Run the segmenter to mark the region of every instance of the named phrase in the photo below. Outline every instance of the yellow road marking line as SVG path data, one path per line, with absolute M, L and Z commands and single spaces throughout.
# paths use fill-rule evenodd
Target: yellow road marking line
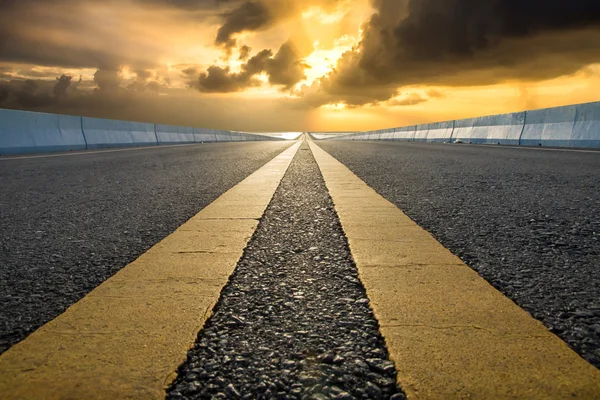
M 0 356 L 0 397 L 5 400 L 12 399 L 164 399 L 165 389 L 176 376 L 175 370 L 182 363 L 218 299 L 221 291 L 233 271 L 300 144 L 296 143 L 204 209 L 173 233 L 68 309 L 65 313 L 45 325 Z
M 531 399 L 600 398 L 600 372 L 574 352 L 561 340 L 493 287 L 435 240 L 431 235 L 419 227 L 395 206 L 378 194 L 343 165 L 310 141 L 311 148 L 323 175 L 346 235 L 362 281 L 365 286 L 392 358 L 398 371 L 398 382 L 411 399 Z

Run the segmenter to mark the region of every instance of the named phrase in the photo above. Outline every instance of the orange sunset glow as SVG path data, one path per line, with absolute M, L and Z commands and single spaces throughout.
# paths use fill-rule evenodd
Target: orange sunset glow
M 357 131 L 600 100 L 600 13 L 595 2 L 528 1 L 525 7 L 514 1 L 424 0 L 180 0 L 77 1 L 73 0 L 0 1 L 0 108 L 6 108 L 249 131 Z

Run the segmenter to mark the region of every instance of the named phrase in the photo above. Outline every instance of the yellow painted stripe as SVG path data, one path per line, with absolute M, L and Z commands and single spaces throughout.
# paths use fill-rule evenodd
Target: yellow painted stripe
M 165 397 L 164 389 L 176 376 L 175 370 L 184 360 L 219 297 L 221 290 L 228 280 L 300 144 L 297 143 L 223 195 L 158 244 L 72 306 L 64 313 L 35 332 L 0 356 L 0 399 L 161 399 Z
M 565 343 L 551 333 L 540 323 L 496 290 L 396 207 L 374 191 L 342 164 L 311 142 L 310 146 L 321 170 L 350 245 L 351 250 L 393 360 L 398 371 L 398 382 L 411 399 L 564 399 L 569 398 L 600 399 L 600 372 L 567 347 Z

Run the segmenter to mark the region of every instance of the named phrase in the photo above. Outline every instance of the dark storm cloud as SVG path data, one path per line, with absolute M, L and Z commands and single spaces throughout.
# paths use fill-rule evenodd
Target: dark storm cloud
M 237 7 L 222 14 L 223 24 L 218 31 L 215 43 L 229 48 L 235 46 L 236 40 L 232 37 L 234 34 L 246 31 L 253 31 L 261 29 L 269 25 L 274 20 L 270 11 L 266 5 L 260 1 L 246 1 Z
M 280 87 L 285 90 L 289 90 L 297 83 L 305 78 L 304 70 L 305 66 L 298 58 L 297 52 L 291 42 L 285 42 L 274 56 L 271 50 L 265 49 L 249 59 L 241 68 L 240 72 L 232 73 L 229 67 L 210 66 L 205 73 L 200 74 L 197 87 L 200 91 L 210 93 L 224 93 L 241 91 L 251 87 L 262 84 L 255 76 L 261 73 L 266 73 L 270 84 Z
M 397 44 L 401 44 L 404 51 L 417 59 L 439 59 L 449 56 L 464 57 L 496 45 L 503 38 L 524 38 L 547 31 L 556 31 L 593 26 L 600 27 L 600 3 L 596 0 L 492 0 L 485 1 L 477 0 L 413 0 L 408 3 L 408 18 L 394 27 L 391 33 Z
M 259 83 L 256 79 L 244 72 L 236 73 L 231 73 L 230 68 L 226 67 L 210 66 L 205 73 L 201 73 L 199 79 L 197 87 L 201 92 L 210 93 L 221 93 L 238 92 L 250 87 L 259 85 Z
M 121 70 L 112 68 L 99 69 L 95 72 L 93 80 L 83 81 L 82 76 L 75 81 L 71 75 L 63 74 L 53 80 L 45 79 L 32 79 L 20 77 L 22 70 L 18 68 L 2 67 L 0 71 L 5 71 L 8 78 L 0 81 L 0 108 L 10 108 L 37 111 L 60 112 L 62 107 L 78 108 L 86 112 L 88 106 L 92 107 L 99 104 L 109 107 L 112 99 L 123 99 L 131 97 L 133 93 L 152 92 L 157 93 L 163 90 L 168 90 L 167 81 L 156 74 L 150 74 L 146 71 L 136 71 L 136 77 L 124 82 L 121 76 Z
M 0 108 L 47 112 L 51 112 L 103 117 L 109 118 L 114 117 L 124 118 L 128 115 L 137 115 L 138 121 L 143 114 L 142 120 L 152 120 L 152 112 L 135 114 L 135 108 L 128 102 L 135 101 L 139 102 L 143 97 L 154 98 L 163 96 L 152 96 L 151 93 L 157 93 L 169 89 L 158 75 L 149 77 L 141 72 L 134 81 L 125 86 L 118 70 L 110 69 L 98 69 L 94 75 L 94 81 L 83 81 L 81 76 L 78 81 L 74 81 L 72 76 L 63 74 L 54 80 L 13 78 L 9 80 L 0 81 Z
M 55 104 L 60 101 L 59 96 L 53 95 L 56 83 L 49 81 L 27 79 L 29 80 L 15 80 L 0 82 L 0 107 L 5 108 L 9 108 L 16 107 L 24 109 L 34 109 L 49 106 Z
M 259 31 L 269 28 L 287 18 L 298 13 L 302 10 L 311 6 L 318 5 L 327 11 L 348 0 L 233 0 L 229 1 L 223 0 L 217 3 L 223 5 L 229 5 L 233 6 L 226 11 L 220 14 L 222 24 L 217 33 L 215 44 L 224 47 L 228 52 L 238 43 L 234 37 L 237 33 Z
M 347 101 L 351 104 L 362 104 L 382 101 L 394 96 L 398 86 L 414 84 L 435 84 L 468 85 L 497 83 L 507 79 L 535 80 L 552 78 L 573 72 L 590 63 L 600 60 L 600 3 L 596 0 L 408 0 L 374 0 L 373 4 L 377 11 L 363 26 L 363 38 L 359 45 L 340 59 L 335 71 L 321 81 L 322 90 L 339 101 Z
M 239 49 L 239 60 L 247 60 L 250 55 L 252 49 L 249 46 L 245 45 L 241 45 Z
M 0 105 L 5 102 L 8 98 L 10 94 L 10 92 L 7 84 L 2 82 L 0 82 Z
M 286 42 L 281 47 L 275 56 L 269 62 L 266 71 L 269 77 L 269 82 L 273 85 L 277 85 L 282 86 L 284 90 L 289 90 L 296 84 L 305 78 L 304 70 L 307 66 L 298 59 L 298 54 L 295 48 L 290 42 Z
M 103 68 L 105 69 L 99 69 L 95 72 L 94 77 L 94 81 L 97 85 L 97 91 L 107 93 L 112 93 L 116 92 L 120 89 L 121 83 L 121 78 L 119 73 L 119 69 Z
M 241 71 L 236 73 L 232 73 L 229 67 L 210 66 L 205 73 L 200 74 L 197 87 L 201 92 L 210 93 L 226 93 L 242 91 L 248 88 L 260 85 L 260 81 L 255 76 L 268 68 L 268 63 L 272 56 L 271 50 L 264 50 L 251 58 L 241 67 Z
M 53 89 L 53 91 L 54 97 L 59 98 L 67 96 L 67 91 L 71 85 L 72 77 L 73 76 L 68 76 L 63 74 L 58 78 L 56 78 L 56 83 Z

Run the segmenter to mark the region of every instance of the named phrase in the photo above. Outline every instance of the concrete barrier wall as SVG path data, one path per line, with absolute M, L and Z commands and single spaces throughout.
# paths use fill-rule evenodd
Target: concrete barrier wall
M 519 144 L 526 146 L 570 146 L 570 143 L 576 116 L 577 106 L 568 106 L 566 107 L 561 107 L 530 111 L 527 111 L 525 127 Z
M 0 155 L 23 154 L 34 152 L 46 152 L 80 150 L 84 150 L 86 145 L 81 128 L 81 118 L 70 116 L 0 109 Z
M 217 130 L 216 133 L 216 137 L 218 142 L 230 142 L 231 140 L 231 136 L 230 132 L 220 131 L 222 130 Z
M 525 121 L 525 112 L 506 114 L 475 118 L 473 121 L 473 130 L 471 134 L 471 143 L 480 144 L 491 144 L 518 145 L 521 134 L 522 134 Z
M 144 146 L 225 141 L 272 141 L 285 140 L 287 139 L 243 132 L 220 131 L 208 129 L 114 120 L 12 110 L 0 109 L 0 155 L 36 153 L 132 146 Z
M 442 122 L 427 124 L 427 129 L 428 133 L 427 138 L 427 142 L 451 142 L 454 130 L 454 121 L 445 121 L 447 122 Z
M 156 124 L 156 134 L 158 141 L 158 143 L 162 145 L 167 144 L 184 144 L 195 143 L 194 128 L 188 127 L 183 127 L 177 126 Z
M 193 131 L 194 137 L 194 141 L 197 143 L 203 143 L 216 142 L 216 137 L 212 130 L 208 129 L 198 128 L 194 128 Z
M 407 141 L 413 141 L 415 137 L 416 133 L 417 126 L 408 126 L 406 127 L 396 128 L 394 134 L 394 140 Z
M 454 129 L 452 137 L 452 140 L 456 142 L 470 143 L 471 135 L 473 128 L 473 119 L 464 119 L 462 120 L 458 120 L 454 121 Z
M 154 128 L 154 124 L 94 118 L 82 117 L 82 123 L 83 131 L 86 141 L 88 149 L 136 146 L 148 146 L 157 145 L 157 139 Z
M 454 121 L 454 130 L 452 136 L 453 141 L 460 141 L 465 143 L 482 144 L 491 144 L 518 145 L 525 121 L 525 111 L 519 113 L 515 113 L 480 117 Z
M 350 134 L 333 138 L 333 140 L 386 140 L 409 141 L 445 142 L 458 142 L 478 144 L 490 144 L 536 146 L 567 147 L 600 148 L 600 102 L 595 102 L 576 105 L 513 113 L 488 116 L 389 129 Z
M 364 135 L 365 139 L 363 140 L 375 140 L 379 139 L 379 134 L 378 136 L 379 131 L 368 131 L 370 132 L 365 132 Z
M 581 104 L 576 106 L 576 116 L 569 146 L 575 147 L 600 148 L 600 102 L 595 103 Z
M 380 137 L 381 135 L 380 140 L 393 140 L 394 129 L 392 128 L 390 129 L 386 129 L 382 131 Z
M 231 140 L 235 142 L 238 141 L 244 141 L 242 133 L 238 132 L 231 132 Z
M 415 134 L 413 140 L 415 141 L 422 142 L 426 142 L 427 140 L 428 135 L 429 131 L 429 126 L 427 125 L 419 125 L 416 127 Z

